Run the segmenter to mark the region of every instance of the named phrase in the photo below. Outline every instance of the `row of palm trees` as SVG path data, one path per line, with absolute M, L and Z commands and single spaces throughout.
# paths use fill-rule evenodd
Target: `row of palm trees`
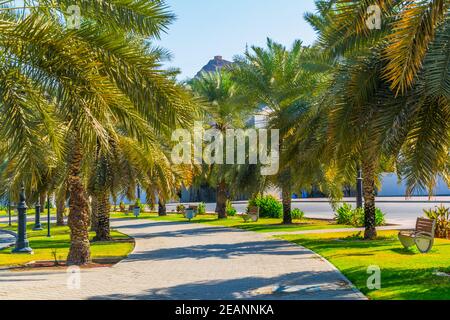
M 60 224 L 67 198 L 70 206 L 68 221 L 71 233 L 71 246 L 68 258 L 69 265 L 89 263 L 89 229 L 96 232 L 95 241 L 110 240 L 109 220 L 110 200 L 122 195 L 134 200 L 137 186 L 145 190 L 150 204 L 159 199 L 162 214 L 166 200 L 174 198 L 182 186 L 205 182 L 216 187 L 218 218 L 226 218 L 226 201 L 238 193 L 256 194 L 271 184 L 282 189 L 283 223 L 291 223 L 291 193 L 295 190 L 317 186 L 333 200 L 342 197 L 343 185 L 353 185 L 358 167 L 363 171 L 367 239 L 375 238 L 375 193 L 378 174 L 389 169 L 406 177 L 410 193 L 417 188 L 432 188 L 438 175 L 448 178 L 450 68 L 449 17 L 448 1 L 407 2 L 390 0 L 375 1 L 383 12 L 382 30 L 368 30 L 365 23 L 368 1 L 330 0 L 316 1 L 317 12 L 304 17 L 318 32 L 319 40 L 313 47 L 305 47 L 299 40 L 289 49 L 269 39 L 265 48 L 251 47 L 227 70 L 203 75 L 184 84 L 175 82 L 176 71 L 164 71 L 161 66 L 168 53 L 152 45 L 152 39 L 158 38 L 174 18 L 163 1 L 96 0 L 78 1 L 83 16 L 79 29 L 69 29 L 63 17 L 72 1 L 25 2 L 25 8 L 15 8 L 12 1 L 7 10 L 0 10 L 0 117 L 3 125 L 0 129 L 1 174 L 3 193 L 16 190 L 24 182 L 31 202 L 47 194 L 55 194 Z M 280 170 L 276 176 L 261 176 L 259 164 L 226 165 L 174 166 L 169 159 L 172 131 L 177 128 L 191 128 L 197 119 L 223 132 L 230 128 L 247 128 L 249 115 L 262 113 L 268 118 L 267 127 L 280 130 Z
M 162 1 L 77 1 L 83 15 L 79 29 L 69 29 L 64 16 L 72 1 L 24 1 L 23 7 L 16 7 L 14 2 L 4 3 L 7 7 L 0 11 L 0 84 L 2 173 L 4 192 L 17 190 L 23 182 L 32 201 L 44 193 L 56 193 L 60 210 L 68 197 L 70 210 L 67 221 L 71 232 L 71 248 L 67 259 L 69 264 L 85 264 L 90 260 L 89 239 L 89 227 L 96 231 L 95 240 L 109 240 L 109 196 L 124 193 L 133 197 L 137 183 L 146 189 L 150 199 L 159 194 L 162 198 L 171 196 L 174 189 L 189 176 L 181 169 L 173 170 L 167 157 L 168 137 L 171 130 L 178 127 L 189 127 L 196 112 L 196 103 L 185 89 L 174 81 L 174 73 L 162 70 L 160 65 L 166 55 L 165 51 L 152 46 L 150 41 L 160 36 L 174 18 Z M 12 198 L 18 198 L 13 191 Z

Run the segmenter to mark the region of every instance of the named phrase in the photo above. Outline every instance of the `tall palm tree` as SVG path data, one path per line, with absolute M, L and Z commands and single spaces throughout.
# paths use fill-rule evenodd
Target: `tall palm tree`
M 296 41 L 290 50 L 268 39 L 267 48 L 253 47 L 251 52 L 247 51 L 244 56 L 236 59 L 236 66 L 233 70 L 233 77 L 239 88 L 248 96 L 254 107 L 264 108 L 264 114 L 268 119 L 268 129 L 280 129 L 280 172 L 273 178 L 273 182 L 282 189 L 283 215 L 283 223 L 288 224 L 292 223 L 291 210 L 291 198 L 295 179 L 292 174 L 292 168 L 287 164 L 290 157 L 288 150 L 289 146 L 289 140 L 294 133 L 298 118 L 303 114 L 312 97 L 311 93 L 320 82 L 320 73 L 308 68 L 314 53 L 314 49 L 304 47 L 301 41 Z
M 208 73 L 203 73 L 200 77 L 192 79 L 189 83 L 191 88 L 206 104 L 204 116 L 205 121 L 209 127 L 218 130 L 225 138 L 227 129 L 243 128 L 250 109 L 243 103 L 236 90 L 236 86 L 231 79 L 230 72 L 221 70 L 223 71 Z M 233 165 L 223 164 L 203 165 L 201 176 L 212 185 L 216 186 L 217 201 L 216 211 L 218 214 L 219 219 L 227 218 L 226 209 L 226 202 L 229 198 L 234 175 L 233 173 L 235 169 Z
M 366 226 L 365 237 L 371 239 L 376 236 L 375 221 L 375 179 L 382 163 L 397 159 L 397 169 L 407 182 L 409 195 L 417 188 L 427 188 L 431 191 L 439 174 L 447 175 L 449 141 L 448 134 L 449 104 L 448 93 L 449 76 L 448 59 L 449 55 L 448 28 L 449 19 L 448 2 L 438 1 L 407 2 L 389 1 L 376 1 L 382 11 L 384 22 L 380 30 L 369 30 L 365 25 L 368 2 L 364 1 L 331 1 L 333 19 L 319 30 L 319 43 L 324 50 L 337 57 L 339 62 L 329 91 L 330 119 L 331 144 L 342 167 L 348 167 L 356 160 L 361 162 L 364 175 L 364 187 Z M 444 134 L 438 134 L 434 128 L 440 128 Z

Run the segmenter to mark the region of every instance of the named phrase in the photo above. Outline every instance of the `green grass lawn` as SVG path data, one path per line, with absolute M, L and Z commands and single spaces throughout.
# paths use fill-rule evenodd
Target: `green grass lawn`
M 228 227 L 237 228 L 245 230 L 264 233 L 273 232 L 291 232 L 305 230 L 335 229 L 348 228 L 352 226 L 338 225 L 331 221 L 311 219 L 306 218 L 301 220 L 295 220 L 293 225 L 284 225 L 281 223 L 281 219 L 262 218 L 257 222 L 244 222 L 242 217 L 237 216 L 219 220 L 216 215 L 210 214 L 205 215 L 200 215 L 190 221 L 196 223 Z M 180 214 L 169 214 L 164 217 L 160 217 L 155 213 L 142 213 L 138 219 L 145 219 L 180 222 L 187 222 L 189 221 Z M 119 218 L 136 219 L 132 214 L 114 213 L 110 216 L 113 218 Z
M 56 256 L 58 260 L 65 261 L 70 247 L 70 236 L 68 226 L 58 227 L 52 224 L 51 229 L 52 238 L 45 237 L 47 233 L 46 224 L 43 224 L 44 231 L 32 231 L 33 223 L 28 223 L 27 229 L 28 231 L 28 239 L 35 254 L 11 254 L 12 247 L 0 250 L 0 266 L 11 266 L 22 265 L 32 261 L 54 260 L 54 250 L 56 250 Z M 119 260 L 125 258 L 134 249 L 134 243 L 130 237 L 116 231 L 110 231 L 114 240 L 131 240 L 129 241 L 95 242 L 91 244 L 91 255 L 93 259 L 104 258 L 118 259 Z M 0 225 L 1 228 L 8 230 L 16 231 L 18 226 L 14 225 L 10 228 L 5 225 Z M 93 238 L 94 233 L 91 233 L 89 237 Z
M 33 207 L 29 207 L 27 210 L 27 215 L 35 215 L 35 208 Z M 41 210 L 45 210 L 41 213 L 41 220 L 45 219 L 45 218 L 47 215 L 47 208 L 43 209 L 41 207 Z M 8 212 L 4 210 L 0 210 L 0 217 L 8 217 Z M 52 215 L 56 215 L 56 208 L 51 208 L 50 210 L 50 214 Z M 11 210 L 11 215 L 13 216 L 17 216 L 17 211 L 15 210 Z
M 369 241 L 362 240 L 361 234 L 345 232 L 325 234 L 289 235 L 279 236 L 281 238 L 306 247 L 321 255 L 332 263 L 340 270 L 365 294 L 371 299 L 377 300 L 392 299 L 442 299 L 446 300 L 450 299 L 450 277 L 440 277 L 433 274 L 436 270 L 443 272 L 450 273 L 450 240 L 436 239 L 435 244 L 431 252 L 427 254 L 420 254 L 416 248 L 409 250 L 404 249 L 398 240 L 396 231 L 381 231 L 377 240 Z M 368 290 L 366 284 L 368 276 L 367 268 L 372 265 L 378 265 L 381 269 L 381 290 Z

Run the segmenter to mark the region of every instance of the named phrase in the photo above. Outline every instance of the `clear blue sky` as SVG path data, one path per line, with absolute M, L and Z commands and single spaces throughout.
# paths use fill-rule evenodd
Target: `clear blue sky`
M 312 0 L 228 0 L 224 1 L 216 0 L 167 0 L 167 3 L 178 18 L 170 27 L 168 34 L 164 34 L 157 44 L 169 50 L 173 55 L 173 60 L 166 65 L 178 67 L 182 70 L 181 80 L 193 76 L 211 59 L 216 55 L 221 55 L 227 60 L 232 60 L 234 56 L 244 52 L 246 44 L 264 46 L 267 36 L 287 46 L 291 45 L 295 39 L 300 39 L 307 45 L 312 44 L 316 37 L 314 31 L 303 19 L 303 12 L 316 10 Z

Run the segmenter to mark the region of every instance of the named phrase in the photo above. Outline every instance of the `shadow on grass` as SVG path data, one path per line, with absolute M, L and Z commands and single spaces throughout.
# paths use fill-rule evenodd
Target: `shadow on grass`
M 404 269 L 398 268 L 385 268 L 381 267 L 381 290 L 368 290 L 366 283 L 368 277 L 366 268 L 353 268 L 347 269 L 343 272 L 347 277 L 351 281 L 365 294 L 367 294 L 371 297 L 381 299 L 429 300 L 450 300 L 450 277 L 440 277 L 434 274 L 436 270 L 450 272 L 450 266 L 438 266 L 431 268 Z

